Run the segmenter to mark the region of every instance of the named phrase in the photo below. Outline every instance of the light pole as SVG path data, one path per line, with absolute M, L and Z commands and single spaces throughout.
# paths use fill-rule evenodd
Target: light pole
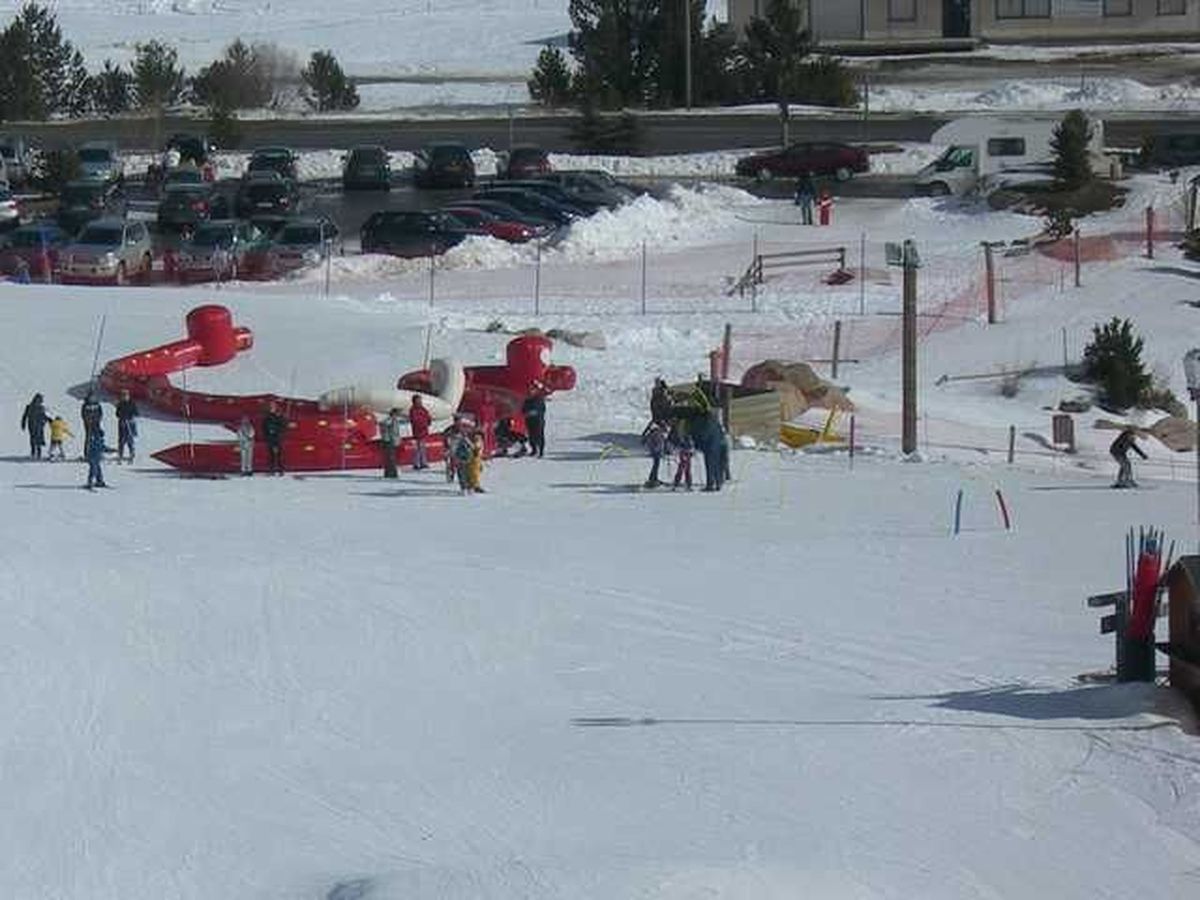
M 1195 412 L 1197 420 L 1196 425 L 1197 493 L 1197 524 L 1200 525 L 1200 348 L 1189 350 L 1183 360 L 1186 379 L 1190 395 L 1196 406 Z

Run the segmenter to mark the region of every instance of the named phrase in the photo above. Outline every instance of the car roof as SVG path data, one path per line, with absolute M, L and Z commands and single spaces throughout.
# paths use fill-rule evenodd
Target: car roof
M 101 149 L 115 152 L 117 148 L 116 142 L 109 140 L 92 140 L 83 142 L 79 145 L 78 149 L 82 150 L 87 149 Z
M 127 225 L 135 224 L 120 217 L 110 216 L 100 217 L 87 223 L 83 227 L 86 229 L 102 227 L 110 227 L 123 228 Z
M 73 188 L 78 189 L 82 188 L 95 189 L 107 189 L 110 184 L 102 179 L 94 178 L 80 178 L 67 182 L 63 188 Z
M 283 183 L 285 179 L 281 173 L 272 169 L 266 170 L 248 170 L 245 174 L 243 180 L 249 182 L 262 182 L 266 183 L 273 182 Z
M 351 153 L 365 151 L 380 152 L 387 153 L 386 149 L 381 144 L 359 144 L 351 148 Z
M 283 156 L 294 157 L 295 153 L 289 148 L 281 146 L 267 146 L 257 148 L 252 151 L 251 157 L 264 157 Z
M 206 193 L 213 189 L 208 183 L 202 183 L 184 182 L 168 184 L 165 189 L 167 194 L 200 193 Z

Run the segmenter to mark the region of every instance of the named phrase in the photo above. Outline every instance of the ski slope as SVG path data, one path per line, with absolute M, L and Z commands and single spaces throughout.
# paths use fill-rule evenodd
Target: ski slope
M 1056 375 L 1030 377 L 1014 399 L 979 381 L 938 387 L 938 375 L 1054 358 L 1060 327 L 1072 322 L 1072 339 L 1117 310 L 1136 315 L 1150 364 L 1179 390 L 1179 355 L 1192 341 L 1189 266 L 1164 247 L 1155 265 L 1131 257 L 1085 271 L 1085 291 L 1032 286 L 1008 297 L 1002 325 L 933 331 L 921 344 L 922 454 L 909 462 L 896 453 L 896 356 L 865 360 L 842 376 L 860 407 L 860 454 L 735 451 L 731 486 L 719 495 L 639 492 L 648 465 L 636 449 L 651 377 L 692 378 L 729 320 L 738 334 L 843 314 L 859 293 L 827 294 L 807 275 L 767 284 L 759 314 L 733 308 L 720 289 L 757 232 L 763 245 L 855 239 L 866 229 L 872 266 L 885 241 L 911 235 L 927 254 L 926 284 L 952 280 L 948 259 L 1029 230 L 1030 220 L 945 204 L 844 201 L 828 234 L 797 230 L 794 208 L 722 189 L 633 208 L 574 236 L 543 259 L 544 312 L 532 313 L 530 260 L 468 249 L 435 273 L 435 304 L 428 304 L 428 270 L 346 259 L 327 298 L 317 277 L 282 284 L 165 290 L 0 285 L 0 403 L 13 426 L 34 390 L 78 425 L 73 390 L 88 379 L 102 319 L 101 361 L 179 335 L 188 308 L 215 299 L 256 332 L 255 347 L 228 366 L 188 373 L 192 390 L 316 394 L 336 384 L 392 378 L 449 349 L 466 362 L 500 361 L 505 337 L 483 332 L 489 321 L 604 330 L 608 351 L 556 346 L 555 359 L 579 370 L 578 389 L 550 400 L 548 458 L 493 461 L 483 475 L 487 495 L 462 498 L 435 471 L 389 484 L 369 473 L 221 480 L 185 479 L 146 460 L 148 451 L 187 439 L 186 423 L 143 419 L 137 465 L 106 470 L 111 491 L 84 492 L 82 465 L 27 463 L 22 435 L 10 426 L 0 456 L 1 735 L 0 894 L 14 898 L 399 900 L 403 898 L 825 898 L 1190 897 L 1200 870 L 1200 751 L 1188 717 L 1161 688 L 1094 684 L 1079 677 L 1108 669 L 1113 653 L 1084 597 L 1120 586 L 1122 534 L 1131 525 L 1156 523 L 1191 551 L 1197 532 L 1190 455 L 1173 472 L 1161 447 L 1138 472 L 1147 490 L 1111 492 L 1103 434 L 1086 429 L 1075 460 L 1021 453 L 1011 468 L 996 455 L 940 445 L 991 445 L 1010 423 L 1047 430 L 1046 405 L 1067 389 Z M 635 272 L 643 235 L 655 251 L 646 317 L 618 282 Z M 1135 199 L 1168 202 L 1174 187 L 1152 177 L 1135 185 Z M 896 291 L 872 280 L 867 307 L 886 312 Z M 957 490 L 966 490 L 963 534 L 948 534 Z M 1003 531 L 992 492 L 1008 497 L 1016 528 Z M 197 425 L 196 441 L 222 436 Z

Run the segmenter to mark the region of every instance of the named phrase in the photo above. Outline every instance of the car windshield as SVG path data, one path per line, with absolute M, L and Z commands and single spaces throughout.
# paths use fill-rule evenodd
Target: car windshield
M 228 226 L 222 227 L 202 227 L 194 233 L 191 243 L 198 247 L 206 247 L 227 246 L 232 242 L 233 228 Z
M 284 186 L 276 183 L 265 183 L 263 184 L 253 184 L 248 186 L 245 190 L 245 195 L 251 202 L 275 201 L 283 197 L 286 193 Z
M 87 205 L 100 197 L 100 189 L 87 186 L 68 186 L 63 189 L 61 196 L 61 200 L 63 204 L 68 206 L 77 205 Z
M 379 164 L 384 161 L 384 155 L 381 149 L 361 149 L 353 151 L 351 158 L 354 163 L 360 165 Z
M 115 226 L 102 226 L 96 227 L 88 226 L 79 236 L 77 243 L 85 245 L 102 245 L 109 246 L 121 244 L 123 237 L 122 228 Z
M 431 155 L 433 160 L 438 163 L 459 162 L 465 161 L 469 159 L 469 155 L 463 147 L 448 145 L 434 147 Z
M 10 238 L 10 245 L 14 247 L 39 247 L 45 244 L 53 244 L 58 242 L 58 236 L 53 232 L 36 229 L 14 231 Z
M 112 161 L 113 155 L 110 150 L 103 148 L 83 148 L 77 153 L 80 161 L 88 163 L 108 163 Z
M 248 166 L 249 170 L 278 170 L 288 166 L 292 163 L 290 156 L 280 153 L 264 153 L 254 155 L 251 159 Z
M 280 243 L 296 245 L 305 244 L 319 244 L 322 240 L 321 229 L 315 225 L 292 225 L 284 228 L 280 233 L 278 239 Z
M 178 184 L 199 184 L 203 183 L 203 176 L 198 170 L 192 169 L 177 169 L 168 173 L 167 178 L 167 183 Z

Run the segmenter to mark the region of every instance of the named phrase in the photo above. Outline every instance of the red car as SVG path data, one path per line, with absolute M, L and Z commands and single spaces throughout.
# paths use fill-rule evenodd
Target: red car
M 520 145 L 501 155 L 498 165 L 497 178 L 519 180 L 539 177 L 552 171 L 552 167 L 547 153 L 539 147 L 528 145 Z
M 848 180 L 853 174 L 868 172 L 870 166 L 868 153 L 864 149 L 844 144 L 829 142 L 804 142 L 793 144 L 780 150 L 764 152 L 740 159 L 736 166 L 737 175 L 762 179 L 777 177 L 797 178 L 807 173 L 815 175 L 831 175 L 840 181 Z
M 45 223 L 36 223 L 17 228 L 9 235 L 0 251 L 0 271 L 7 275 L 16 274 L 23 260 L 32 279 L 45 279 L 56 270 L 59 252 L 69 241 L 69 235 L 56 225 Z
M 485 234 L 512 243 L 522 243 L 539 236 L 540 230 L 530 224 L 504 219 L 493 213 L 470 205 L 457 205 L 443 208 L 442 212 L 450 216 L 462 224 L 464 230 L 474 234 Z

